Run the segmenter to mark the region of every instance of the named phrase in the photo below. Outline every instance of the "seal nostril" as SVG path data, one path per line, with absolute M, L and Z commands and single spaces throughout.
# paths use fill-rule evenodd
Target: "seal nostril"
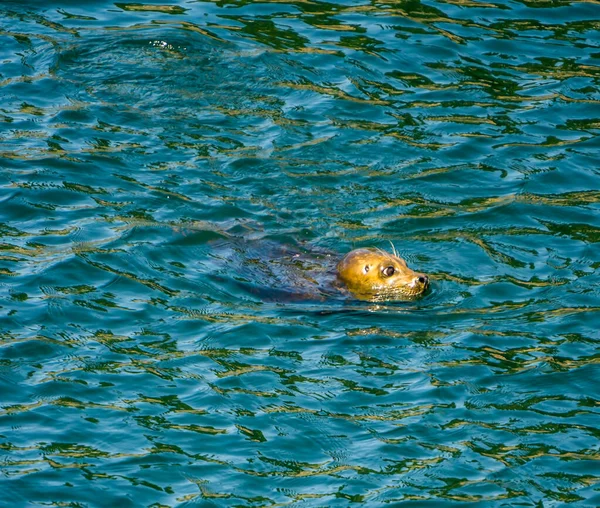
M 419 276 L 418 278 L 418 282 L 422 284 L 425 284 L 428 280 L 429 279 L 425 276 Z

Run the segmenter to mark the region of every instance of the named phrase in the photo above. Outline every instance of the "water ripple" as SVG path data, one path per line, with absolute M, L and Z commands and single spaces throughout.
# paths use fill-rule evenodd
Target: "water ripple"
M 469 1 L 253 2 L 246 1 L 151 4 L 97 1 L 83 5 L 8 2 L 0 11 L 0 91 L 0 236 L 0 448 L 4 494 L 12 505 L 178 505 L 191 502 L 217 506 L 391 504 L 598 505 L 598 415 L 598 244 L 600 229 L 598 171 L 599 87 L 598 18 L 594 2 Z M 413 267 L 430 274 L 433 290 L 420 301 L 376 304 L 351 300 L 331 283 L 335 262 L 349 248 L 372 245 L 387 249 L 390 241 Z

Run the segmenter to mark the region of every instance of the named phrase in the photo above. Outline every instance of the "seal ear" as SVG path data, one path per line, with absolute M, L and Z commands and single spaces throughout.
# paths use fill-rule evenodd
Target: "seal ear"
M 370 266 L 369 265 L 365 265 L 364 269 L 364 273 L 368 273 L 370 269 Z

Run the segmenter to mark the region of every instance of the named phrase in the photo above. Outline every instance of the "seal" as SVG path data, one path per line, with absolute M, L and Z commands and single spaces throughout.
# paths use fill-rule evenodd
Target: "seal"
M 207 299 L 212 300 L 216 291 L 224 293 L 232 299 L 243 298 L 257 299 L 266 302 L 324 302 L 328 300 L 353 299 L 376 302 L 412 300 L 423 295 L 429 287 L 429 278 L 424 274 L 413 271 L 397 253 L 392 244 L 393 254 L 378 248 L 360 248 L 345 254 L 298 242 L 295 238 L 283 242 L 267 238 L 251 239 L 221 233 L 221 237 L 210 241 L 210 254 L 200 265 L 203 269 L 201 287 L 203 291 L 208 287 Z
M 355 297 L 363 300 L 374 301 L 381 301 L 411 299 L 422 296 L 429 286 L 429 279 L 427 275 L 413 271 L 402 258 L 377 248 L 361 248 L 349 252 L 337 265 L 337 277 Z

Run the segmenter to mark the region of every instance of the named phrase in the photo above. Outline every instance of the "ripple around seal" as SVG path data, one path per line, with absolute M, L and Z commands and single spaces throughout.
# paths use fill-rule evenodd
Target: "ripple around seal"
M 63 1 L 58 4 L 8 2 L 0 10 L 0 166 L 0 406 L 3 495 L 13 505 L 179 505 L 196 502 L 216 506 L 428 504 L 438 506 L 473 503 L 485 506 L 598 506 L 598 305 L 598 197 L 599 59 L 595 4 L 587 2 L 233 2 L 207 2 L 159 4 Z M 412 266 L 432 276 L 432 292 L 415 302 L 375 303 L 354 301 L 338 293 L 326 277 L 340 255 L 357 246 L 391 247 L 389 241 Z

